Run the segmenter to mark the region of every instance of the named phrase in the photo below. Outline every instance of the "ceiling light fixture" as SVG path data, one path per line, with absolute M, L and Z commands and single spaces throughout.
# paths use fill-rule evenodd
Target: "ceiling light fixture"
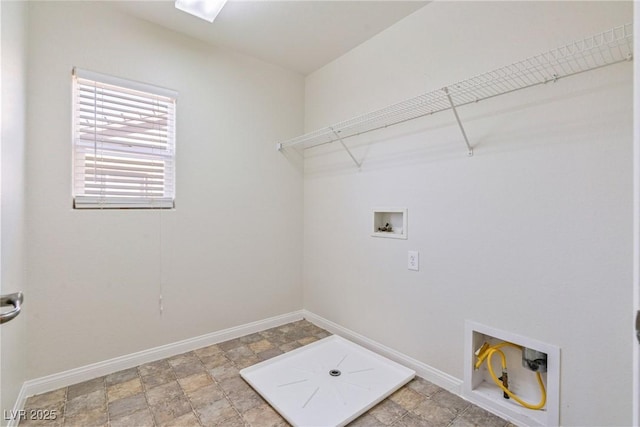
M 227 0 L 175 0 L 175 6 L 176 8 L 210 22 L 213 22 L 216 17 L 224 6 Z

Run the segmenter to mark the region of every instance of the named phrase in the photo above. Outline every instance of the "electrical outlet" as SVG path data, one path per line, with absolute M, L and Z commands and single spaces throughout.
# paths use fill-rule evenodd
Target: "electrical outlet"
M 408 268 L 409 270 L 418 271 L 419 269 L 419 252 L 417 251 L 408 251 Z

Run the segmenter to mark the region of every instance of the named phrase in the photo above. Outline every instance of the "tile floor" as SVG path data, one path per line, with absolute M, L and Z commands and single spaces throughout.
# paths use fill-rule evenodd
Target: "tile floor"
M 140 366 L 29 398 L 25 406 L 27 417 L 19 426 L 109 426 L 113 427 L 172 426 L 248 426 L 271 427 L 288 425 L 239 375 L 240 369 L 326 337 L 330 333 L 304 320 L 292 323 Z M 416 378 L 349 425 L 355 427 L 397 426 L 506 427 L 509 423 L 425 380 Z M 43 420 L 27 419 L 32 410 L 49 411 L 57 416 L 55 420 Z

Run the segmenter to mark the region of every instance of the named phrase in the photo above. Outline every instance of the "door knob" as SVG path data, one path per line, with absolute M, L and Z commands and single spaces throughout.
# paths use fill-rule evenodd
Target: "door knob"
M 21 305 L 24 299 L 22 291 L 17 293 L 9 294 L 0 296 L 0 307 L 9 306 L 14 306 L 13 310 L 8 311 L 6 312 L 0 313 L 0 324 L 7 322 L 18 316 L 21 310 Z

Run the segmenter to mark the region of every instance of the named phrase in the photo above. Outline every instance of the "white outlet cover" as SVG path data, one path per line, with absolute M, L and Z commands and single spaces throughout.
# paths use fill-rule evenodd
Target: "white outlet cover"
M 408 269 L 411 270 L 415 271 L 419 271 L 419 252 L 417 251 L 408 251 Z

